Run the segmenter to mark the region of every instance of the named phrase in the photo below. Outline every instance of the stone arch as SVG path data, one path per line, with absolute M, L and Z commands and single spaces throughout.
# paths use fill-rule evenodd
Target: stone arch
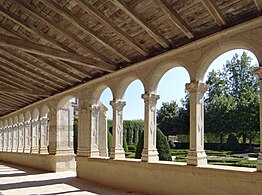
M 6 128 L 8 125 L 8 120 L 6 118 L 4 122 L 4 127 Z
M 142 84 L 143 88 L 145 89 L 144 81 L 139 77 L 135 75 L 130 75 L 126 77 L 122 80 L 121 81 L 115 89 L 113 93 L 114 95 L 114 99 L 123 99 L 126 91 L 127 89 L 130 85 L 132 83 L 137 80 L 139 80 Z
M 9 118 L 8 126 L 9 124 L 9 126 L 13 125 L 13 119 L 11 118 Z
M 236 49 L 244 49 L 249 51 L 253 53 L 256 57 L 260 65 L 262 61 L 262 56 L 259 55 L 256 48 L 252 45 L 246 42 L 240 41 L 233 41 L 231 42 L 220 44 L 220 46 L 218 47 L 214 47 L 214 48 L 209 50 L 208 54 L 204 57 L 203 57 L 201 63 L 200 61 L 198 70 L 195 74 L 195 79 L 198 81 L 203 81 L 205 74 L 207 70 L 213 61 L 221 55 L 229 51 Z
M 25 122 L 24 121 L 24 115 L 21 113 L 19 116 L 19 123 Z
M 3 121 L 0 121 L 0 128 L 3 128 L 4 126 L 4 125 Z
M 31 119 L 31 114 L 28 110 L 25 114 L 25 122 L 29 122 Z
M 34 109 L 32 113 L 32 120 L 38 120 L 39 118 L 39 109 L 38 108 L 34 108 Z
M 18 117 L 19 116 L 15 116 L 13 121 L 14 123 L 14 125 L 18 125 L 19 120 Z
M 41 109 L 40 115 L 41 119 L 42 117 L 47 118 L 49 113 L 49 107 L 46 105 L 44 105 Z
M 92 94 L 90 103 L 93 104 L 98 104 L 102 94 L 108 87 L 111 92 L 113 97 L 114 97 L 112 88 L 109 86 L 104 84 L 100 84 L 102 85 L 98 85 L 97 88 L 96 86 Z
M 180 61 L 166 61 L 168 62 L 163 62 L 159 63 L 156 67 L 157 67 L 152 74 L 150 79 L 149 81 L 151 82 L 147 83 L 146 90 L 148 92 L 157 92 L 157 88 L 159 83 L 161 79 L 164 75 L 167 72 L 172 69 L 177 67 L 181 67 L 185 69 L 187 72 L 191 81 L 191 74 L 188 68 L 185 64 L 184 62 Z

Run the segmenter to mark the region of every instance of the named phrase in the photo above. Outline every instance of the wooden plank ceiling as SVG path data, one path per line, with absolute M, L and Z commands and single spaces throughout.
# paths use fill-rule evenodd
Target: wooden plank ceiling
M 175 48 L 256 17 L 261 16 L 262 10 L 262 0 L 153 0 L 19 0 L 0 0 L 0 106 L 0 116 L 11 112 L 41 99 L 71 88 L 80 84 L 109 73 Z

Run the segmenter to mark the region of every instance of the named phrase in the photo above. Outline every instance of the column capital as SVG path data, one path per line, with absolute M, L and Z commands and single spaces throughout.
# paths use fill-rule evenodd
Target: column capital
M 190 93 L 197 93 L 204 94 L 207 90 L 208 88 L 206 84 L 204 83 L 202 83 L 198 81 L 193 81 L 195 82 L 187 83 L 186 86 L 186 90 Z
M 160 96 L 154 93 L 148 92 L 146 93 L 141 95 L 141 98 L 144 99 L 145 102 L 147 102 L 151 101 L 156 102 L 159 98 L 160 100 Z
M 101 109 L 102 108 L 98 105 L 90 105 L 90 108 L 89 106 L 91 113 L 95 116 L 96 116 L 100 113 Z
M 111 103 L 110 104 L 113 108 L 114 109 L 118 111 L 122 111 L 124 107 L 126 104 L 127 103 L 123 100 L 113 100 L 109 102 Z

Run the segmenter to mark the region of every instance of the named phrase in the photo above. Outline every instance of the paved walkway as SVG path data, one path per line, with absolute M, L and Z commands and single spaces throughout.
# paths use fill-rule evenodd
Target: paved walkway
M 79 194 L 94 194 L 121 195 L 130 194 L 134 195 L 138 195 L 138 193 L 123 191 L 118 189 L 114 189 L 100 185 L 89 182 L 76 178 L 76 172 L 69 172 L 49 173 L 25 167 L 0 162 L 0 195 L 55 195 L 68 194 L 72 195 Z

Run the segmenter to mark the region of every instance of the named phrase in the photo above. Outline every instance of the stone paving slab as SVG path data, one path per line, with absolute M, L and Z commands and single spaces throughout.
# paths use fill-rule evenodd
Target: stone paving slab
M 60 195 L 70 194 L 68 195 L 85 194 L 96 194 L 115 195 L 126 194 L 139 195 L 139 193 L 124 191 L 119 189 L 115 189 L 100 185 L 76 178 L 76 172 L 70 171 L 66 172 L 50 173 L 26 167 L 0 162 L 0 195 Z

